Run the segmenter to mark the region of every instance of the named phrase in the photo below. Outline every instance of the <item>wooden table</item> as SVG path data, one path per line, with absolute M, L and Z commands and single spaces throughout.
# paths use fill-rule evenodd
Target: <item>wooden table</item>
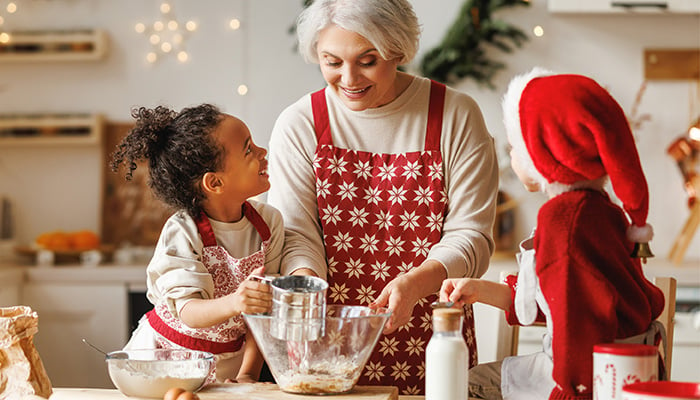
M 248 400 L 252 398 L 263 400 L 320 400 L 318 395 L 303 395 L 286 393 L 279 390 L 276 385 L 259 383 L 253 384 L 232 384 L 218 384 L 208 386 L 198 394 L 201 400 Z M 125 396 L 116 389 L 61 388 L 54 388 L 50 400 L 152 400 Z M 381 386 L 356 386 L 351 392 L 332 396 L 333 399 L 344 400 L 422 400 L 424 396 L 399 396 L 397 387 Z

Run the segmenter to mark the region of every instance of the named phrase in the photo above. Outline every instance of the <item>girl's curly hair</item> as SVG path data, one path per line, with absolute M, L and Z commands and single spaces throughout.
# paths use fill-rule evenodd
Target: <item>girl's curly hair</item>
M 223 165 L 224 150 L 211 135 L 224 116 L 218 108 L 208 103 L 184 109 L 178 113 L 162 105 L 152 109 L 144 107 L 132 109 L 131 114 L 136 120 L 136 125 L 120 143 L 112 156 L 110 164 L 112 171 L 117 172 L 121 163 L 127 167 L 125 178 L 130 181 L 139 161 L 147 160 L 149 168 L 148 184 L 158 198 L 174 209 L 184 209 L 195 218 L 199 216 L 205 196 L 200 185 L 201 180 L 205 173 L 219 171 Z

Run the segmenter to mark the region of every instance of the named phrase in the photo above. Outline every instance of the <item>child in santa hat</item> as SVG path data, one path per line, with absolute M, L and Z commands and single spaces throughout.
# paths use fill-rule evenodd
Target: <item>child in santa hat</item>
M 648 207 L 648 190 L 631 131 L 623 111 L 609 93 L 590 78 L 578 75 L 559 75 L 537 68 L 512 80 L 503 101 L 504 120 L 511 149 L 511 167 L 530 192 L 543 191 L 549 199 L 538 212 L 537 227 L 532 236 L 521 243 L 518 257 L 519 275 L 508 277 L 505 284 L 470 278 L 445 280 L 440 291 L 440 300 L 464 304 L 480 302 L 504 309 L 509 324 L 529 325 L 536 321 L 545 322 L 547 327 L 542 351 L 531 355 L 508 357 L 501 362 L 482 364 L 470 370 L 470 397 L 493 399 L 591 399 L 593 380 L 593 348 L 595 344 L 620 341 L 653 344 L 661 337 L 656 319 L 665 307 L 663 293 L 643 275 L 640 259 L 632 256 L 635 243 L 648 242 L 654 233 L 646 222 Z M 611 200 L 603 187 L 608 177 L 622 208 Z

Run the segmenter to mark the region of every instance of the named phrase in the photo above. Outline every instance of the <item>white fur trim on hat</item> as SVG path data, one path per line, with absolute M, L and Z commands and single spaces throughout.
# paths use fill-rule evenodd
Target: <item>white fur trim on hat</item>
M 522 133 L 519 111 L 519 105 L 522 94 L 525 88 L 532 79 L 539 77 L 554 75 L 554 73 L 541 67 L 535 67 L 530 72 L 517 76 L 512 79 L 502 100 L 503 120 L 505 126 L 508 139 L 516 155 L 522 163 L 523 171 L 526 175 L 538 183 L 541 191 L 544 191 L 548 182 L 536 169 L 527 149 L 525 145 Z
M 638 226 L 631 224 L 627 230 L 626 235 L 629 240 L 634 243 L 646 243 L 650 242 L 653 237 L 653 229 L 651 225 L 647 224 L 643 226 Z

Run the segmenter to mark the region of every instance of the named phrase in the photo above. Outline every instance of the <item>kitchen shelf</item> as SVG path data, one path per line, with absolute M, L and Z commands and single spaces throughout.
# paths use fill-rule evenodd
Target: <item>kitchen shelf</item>
M 587 14 L 609 14 L 632 15 L 642 15 L 651 14 L 655 15 L 686 14 L 700 14 L 700 1 L 696 0 L 584 0 L 548 0 L 548 9 L 550 13 Z
M 4 41 L 0 42 L 0 62 L 62 61 L 95 61 L 104 58 L 107 52 L 107 34 L 101 30 L 84 29 L 84 30 L 20 31 L 8 32 L 9 38 Z
M 98 145 L 101 141 L 103 126 L 103 117 L 98 114 L 30 114 L 26 115 L 12 114 L 0 115 L 0 146 L 28 146 L 43 145 L 47 146 L 64 145 Z

